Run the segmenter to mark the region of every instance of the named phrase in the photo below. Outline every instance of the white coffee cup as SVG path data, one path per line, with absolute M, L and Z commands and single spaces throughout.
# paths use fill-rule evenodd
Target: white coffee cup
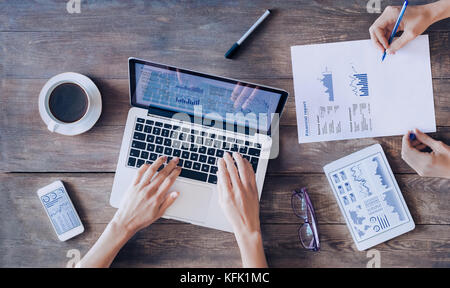
M 90 78 L 78 73 L 66 72 L 55 76 L 48 80 L 40 92 L 39 101 L 39 111 L 41 117 L 47 126 L 48 130 L 64 135 L 78 135 L 91 129 L 99 119 L 102 109 L 102 104 L 101 95 L 97 87 Z M 87 98 L 87 106 L 83 116 L 77 120 L 72 122 L 63 122 L 53 115 L 50 109 L 49 101 L 53 91 L 62 84 L 73 84 L 82 89 Z

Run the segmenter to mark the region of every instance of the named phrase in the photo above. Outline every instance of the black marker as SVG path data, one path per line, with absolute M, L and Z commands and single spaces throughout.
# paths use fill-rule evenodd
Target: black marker
M 271 12 L 267 9 L 265 12 L 253 25 L 234 45 L 226 52 L 225 57 L 226 58 L 230 59 L 238 49 L 240 46 L 253 31 L 268 17 Z

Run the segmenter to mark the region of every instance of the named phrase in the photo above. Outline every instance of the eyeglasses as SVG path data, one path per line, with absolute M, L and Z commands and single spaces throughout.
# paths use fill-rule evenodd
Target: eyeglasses
M 304 221 L 304 222 L 300 227 L 298 231 L 299 240 L 304 248 L 308 250 L 315 251 L 320 251 L 320 245 L 317 226 L 315 213 L 309 196 L 306 188 L 303 188 L 299 190 L 294 190 L 291 197 L 291 203 L 294 214 L 298 217 Z

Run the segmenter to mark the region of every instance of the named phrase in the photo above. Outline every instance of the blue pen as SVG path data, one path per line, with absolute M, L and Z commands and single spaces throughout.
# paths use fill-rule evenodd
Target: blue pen
M 403 17 L 405 12 L 408 5 L 408 0 L 405 0 L 403 6 L 396 23 L 390 37 L 388 41 L 389 45 L 391 44 L 397 32 L 399 26 Z M 382 57 L 382 61 L 384 61 L 385 58 L 387 53 L 386 54 L 386 49 Z

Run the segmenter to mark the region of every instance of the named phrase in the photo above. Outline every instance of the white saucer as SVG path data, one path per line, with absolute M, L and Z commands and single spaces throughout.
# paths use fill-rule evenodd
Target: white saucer
M 64 135 L 72 136 L 81 134 L 91 129 L 99 119 L 102 111 L 102 101 L 100 92 L 92 80 L 85 76 L 78 73 L 68 72 L 66 73 L 59 74 L 49 79 L 40 92 L 39 101 L 39 111 L 41 117 L 49 129 L 52 125 L 52 123 L 56 123 L 51 131 Z M 49 96 L 55 87 L 64 83 L 75 83 L 84 89 L 89 99 L 89 105 L 86 114 L 80 120 L 73 123 L 64 123 L 59 121 L 53 117 L 48 108 L 48 100 Z

